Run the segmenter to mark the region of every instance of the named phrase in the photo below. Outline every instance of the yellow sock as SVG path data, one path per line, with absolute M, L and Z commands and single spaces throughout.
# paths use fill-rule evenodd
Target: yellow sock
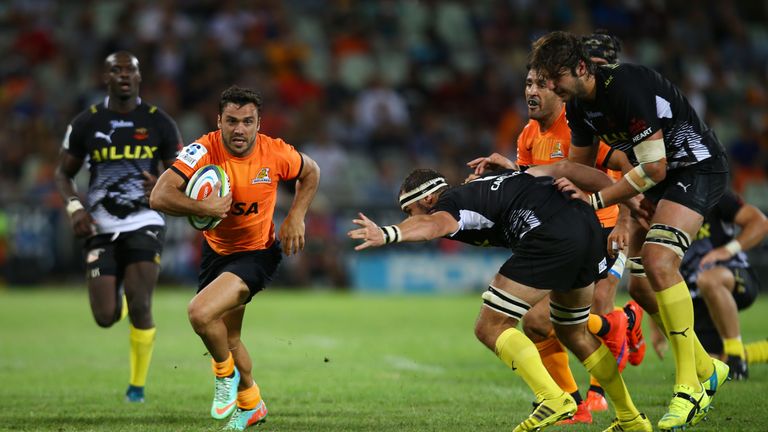
M 242 409 L 246 410 L 250 410 L 255 408 L 261 400 L 260 390 L 257 384 L 254 383 L 254 385 L 246 390 L 238 391 L 237 396 L 237 406 Z
M 590 387 L 602 387 L 598 381 L 594 376 L 590 375 Z
M 745 346 L 746 356 L 747 360 L 749 364 L 760 363 L 764 363 L 768 362 L 768 340 L 761 341 L 750 343 Z
M 129 384 L 133 386 L 142 387 L 145 385 L 153 350 L 156 332 L 156 328 L 144 329 L 138 329 L 130 325 L 130 379 Z
M 599 315 L 595 314 L 589 314 L 587 325 L 590 332 L 595 335 L 599 334 L 603 328 L 604 322 L 603 318 Z
M 711 357 L 699 340 L 696 334 L 694 332 L 694 351 L 696 366 L 696 371 L 698 379 L 701 382 L 707 381 L 714 372 L 714 364 Z
M 694 344 L 695 334 L 693 328 L 693 307 L 689 291 L 683 280 L 662 291 L 655 293 L 659 309 L 659 313 L 663 321 L 666 334 L 675 357 L 676 373 L 675 384 L 687 385 L 696 392 L 700 391 L 701 387 L 697 374 Z
M 619 372 L 615 359 L 607 347 L 601 343 L 597 350 L 588 356 L 583 362 L 585 367 L 599 382 L 614 405 L 616 415 L 619 419 L 626 420 L 635 418 L 639 413 L 632 401 L 627 388 Z
M 735 356 L 744 359 L 746 355 L 743 343 L 740 336 L 736 338 L 727 338 L 723 339 L 724 351 L 725 355 Z
M 213 358 L 211 359 L 213 371 L 217 377 L 221 378 L 230 376 L 234 371 L 235 366 L 233 357 L 231 351 L 228 355 L 227 359 L 222 362 L 216 362 Z
M 554 380 L 563 391 L 570 394 L 576 392 L 578 388 L 569 366 L 569 362 L 568 355 L 561 343 L 553 333 L 546 340 L 536 343 L 535 345 L 540 355 L 543 365 L 547 369 Z
M 495 345 L 495 353 L 503 362 L 517 373 L 535 394 L 537 400 L 550 399 L 559 397 L 563 392 L 544 367 L 536 347 L 531 340 L 515 328 L 508 328 L 498 338 Z

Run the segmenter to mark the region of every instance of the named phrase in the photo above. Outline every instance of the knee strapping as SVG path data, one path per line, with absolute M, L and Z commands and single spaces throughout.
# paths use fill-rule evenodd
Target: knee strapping
M 641 257 L 637 256 L 638 257 L 629 257 L 627 263 L 626 262 L 627 267 L 630 271 L 630 275 L 632 276 L 646 278 L 646 274 L 644 268 Z
M 659 244 L 672 250 L 682 259 L 682 258 L 689 247 L 691 242 L 690 238 L 687 233 L 673 226 L 661 224 L 652 224 L 647 234 L 645 243 Z
M 484 301 L 484 305 L 495 311 L 515 319 L 519 320 L 530 310 L 531 305 L 524 301 L 508 293 L 502 291 L 492 286 L 489 286 L 488 290 L 483 293 L 482 297 Z
M 575 325 L 584 323 L 588 321 L 590 313 L 591 305 L 588 305 L 584 307 L 575 308 L 571 308 L 560 305 L 550 301 L 550 319 L 554 324 L 561 325 Z

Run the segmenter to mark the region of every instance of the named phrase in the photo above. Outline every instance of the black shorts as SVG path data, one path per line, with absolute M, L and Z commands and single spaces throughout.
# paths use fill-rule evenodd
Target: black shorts
M 513 254 L 499 270 L 500 274 L 514 281 L 534 288 L 561 291 L 584 287 L 594 282 L 605 265 L 605 246 L 603 240 L 602 228 L 592 208 L 580 200 L 572 200 L 558 213 L 538 227 L 527 233 L 512 250 Z
M 619 256 L 611 257 L 608 252 L 609 251 L 608 244 L 608 238 L 614 227 L 603 227 L 602 230 L 603 236 L 602 240 L 603 242 L 603 246 L 604 254 L 606 261 L 605 269 L 599 273 L 598 279 L 603 279 L 608 277 L 609 271 L 615 263 L 618 257 Z
M 124 269 L 127 265 L 137 262 L 150 261 L 159 265 L 163 246 L 165 230 L 164 226 L 150 225 L 134 231 L 115 233 L 100 234 L 87 238 L 84 243 L 84 249 L 86 264 L 86 277 L 90 279 L 101 276 L 115 276 L 122 277 Z
M 645 197 L 655 203 L 663 199 L 678 203 L 704 216 L 720 199 L 726 190 L 729 181 L 728 177 L 729 167 L 725 155 L 716 155 L 697 164 L 668 171 L 665 179 L 644 193 Z
M 694 328 L 697 336 L 707 352 L 719 354 L 723 352 L 723 345 L 722 340 L 717 330 L 704 300 L 700 297 L 693 298 L 694 314 Z M 742 310 L 747 308 L 753 304 L 760 289 L 759 280 L 753 269 L 728 267 L 733 272 L 736 284 L 732 294 L 738 309 Z
M 198 293 L 224 272 L 229 272 L 234 274 L 244 281 L 251 293 L 245 303 L 249 302 L 254 295 L 265 288 L 266 284 L 271 281 L 282 258 L 282 254 L 279 242 L 275 241 L 268 249 L 233 253 L 229 255 L 220 255 L 211 249 L 207 242 L 203 239 L 201 265 L 199 275 Z

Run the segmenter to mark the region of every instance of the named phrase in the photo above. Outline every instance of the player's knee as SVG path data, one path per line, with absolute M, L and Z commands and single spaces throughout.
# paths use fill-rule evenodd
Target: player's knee
M 202 307 L 193 301 L 189 305 L 187 310 L 188 316 L 189 321 L 193 328 L 197 333 L 201 333 L 203 330 L 211 320 L 204 307 Z
M 110 328 L 114 323 L 118 321 L 119 317 L 114 310 L 100 310 L 98 311 L 93 311 L 93 316 L 96 323 L 99 327 L 106 328 Z

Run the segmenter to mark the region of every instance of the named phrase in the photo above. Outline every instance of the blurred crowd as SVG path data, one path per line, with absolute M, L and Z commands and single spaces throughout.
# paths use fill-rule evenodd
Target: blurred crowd
M 319 194 L 308 223 L 309 252 L 291 263 L 292 284 L 345 285 L 344 258 L 349 215 L 366 208 L 392 223 L 399 215 L 378 210 L 393 209 L 401 178 L 415 166 L 438 168 L 453 182 L 468 174 L 464 162 L 494 150 L 514 156 L 516 137 L 527 120 L 523 94 L 526 60 L 531 41 L 550 30 L 563 29 L 586 35 L 599 27 L 623 39 L 620 61 L 641 63 L 655 68 L 678 85 L 727 148 L 732 160 L 733 187 L 765 211 L 768 205 L 768 2 L 703 0 L 694 2 L 679 0 L 595 0 L 583 3 L 560 0 L 359 0 L 132 0 L 55 1 L 51 0 L 5 0 L 0 6 L 0 119 L 0 266 L 17 240 L 13 238 L 14 218 L 4 213 L 15 204 L 53 210 L 62 207 L 51 178 L 66 124 L 81 110 L 105 96 L 100 74 L 104 56 L 121 48 L 133 52 L 141 62 L 143 98 L 167 111 L 177 122 L 186 143 L 215 128 L 220 91 L 234 83 L 257 88 L 265 98 L 261 132 L 283 138 L 318 161 L 323 173 Z M 200 239 L 193 234 L 186 236 L 191 244 Z

